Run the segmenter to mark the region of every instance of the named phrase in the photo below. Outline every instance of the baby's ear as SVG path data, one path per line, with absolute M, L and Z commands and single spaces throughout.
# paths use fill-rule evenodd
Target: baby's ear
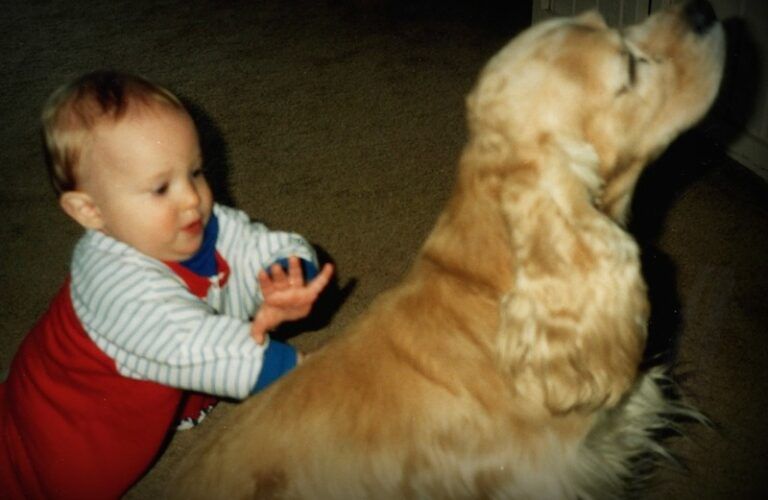
M 60 205 L 65 212 L 76 221 L 85 228 L 99 230 L 103 228 L 104 224 L 100 211 L 91 196 L 84 192 L 78 191 L 66 191 L 60 195 L 59 201 Z

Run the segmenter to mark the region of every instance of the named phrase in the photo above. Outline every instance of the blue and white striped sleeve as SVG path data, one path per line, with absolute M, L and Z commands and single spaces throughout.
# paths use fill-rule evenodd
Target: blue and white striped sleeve
M 242 318 L 218 314 L 207 304 L 190 293 L 181 280 L 163 264 L 142 255 L 126 245 L 99 234 L 93 234 L 89 241 L 79 243 L 73 260 L 71 293 L 75 309 L 84 327 L 96 344 L 114 361 L 121 375 L 143 380 L 150 380 L 174 387 L 241 399 L 252 391 L 261 371 L 264 352 L 270 344 L 259 345 L 250 338 L 250 323 Z
M 314 249 L 303 237 L 295 233 L 269 230 L 265 225 L 255 222 L 251 222 L 244 212 L 217 204 L 214 208 L 219 219 L 220 229 L 219 240 L 217 246 L 225 257 L 239 262 L 243 267 L 239 272 L 244 272 L 247 276 L 255 278 L 259 271 L 266 268 L 274 263 L 282 261 L 292 256 L 296 256 L 317 268 L 318 263 Z

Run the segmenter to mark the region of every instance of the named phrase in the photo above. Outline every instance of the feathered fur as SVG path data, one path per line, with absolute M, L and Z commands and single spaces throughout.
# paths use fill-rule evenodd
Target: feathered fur
M 655 438 L 673 415 L 696 415 L 663 392 L 664 369 L 640 370 L 649 310 L 636 242 L 622 227 L 634 184 L 643 166 L 678 134 L 701 117 L 715 98 L 723 66 L 723 34 L 716 22 L 705 34 L 692 32 L 680 8 L 672 8 L 622 33 L 609 29 L 596 13 L 544 22 L 521 34 L 489 62 L 467 100 L 470 138 L 461 157 L 456 189 L 403 282 L 380 296 L 353 325 L 267 391 L 235 408 L 212 436 L 192 451 L 178 471 L 170 493 L 179 498 L 391 499 L 396 498 L 600 499 L 622 497 L 644 458 L 667 455 Z

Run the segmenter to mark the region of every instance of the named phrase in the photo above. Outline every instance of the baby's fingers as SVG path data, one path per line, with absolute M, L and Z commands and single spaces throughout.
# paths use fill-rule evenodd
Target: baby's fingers
M 299 258 L 295 256 L 291 256 L 288 260 L 288 281 L 291 286 L 299 286 L 303 285 L 304 281 L 303 274 Z
M 272 280 L 269 274 L 264 270 L 260 270 L 257 276 L 259 286 L 263 293 L 267 293 L 272 287 Z
M 329 263 L 326 263 L 316 277 L 311 281 L 307 285 L 307 289 L 318 295 L 326 287 L 330 280 L 333 274 L 333 265 Z
M 270 266 L 270 274 L 273 282 L 278 285 L 282 284 L 286 284 L 288 281 L 288 277 L 285 271 L 279 263 L 275 263 Z

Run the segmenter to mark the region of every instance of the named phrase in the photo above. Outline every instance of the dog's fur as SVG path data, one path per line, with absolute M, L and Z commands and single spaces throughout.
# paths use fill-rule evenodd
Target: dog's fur
M 487 64 L 468 100 L 469 140 L 460 161 L 457 188 L 402 284 L 380 296 L 351 327 L 262 394 L 233 409 L 217 433 L 194 450 L 180 468 L 170 492 L 180 498 L 303 498 L 307 499 L 478 498 L 605 498 L 622 496 L 638 456 L 664 452 L 652 437 L 676 408 L 661 391 L 662 368 L 640 372 L 649 309 L 635 241 L 622 229 L 634 185 L 644 165 L 705 113 L 717 93 L 723 65 L 724 39 L 719 23 L 702 35 L 691 31 L 678 6 L 621 33 L 608 28 L 597 13 L 547 21 L 522 33 Z

